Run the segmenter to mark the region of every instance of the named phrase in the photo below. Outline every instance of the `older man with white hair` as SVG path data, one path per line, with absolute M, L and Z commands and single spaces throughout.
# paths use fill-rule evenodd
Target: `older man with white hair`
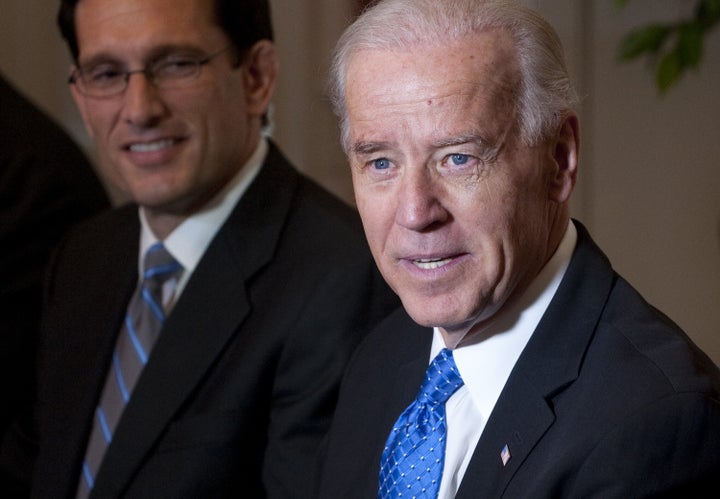
M 566 71 L 561 44 L 551 26 L 531 10 L 509 2 L 474 0 L 385 0 L 364 13 L 344 34 L 337 48 L 331 83 L 364 230 L 380 271 L 404 305 L 361 345 L 346 375 L 329 440 L 320 493 L 321 498 L 397 497 L 460 498 L 715 497 L 720 489 L 720 372 L 677 326 L 650 305 L 618 274 L 581 224 L 569 218 L 569 201 L 578 170 L 579 120 L 575 111 L 576 97 Z

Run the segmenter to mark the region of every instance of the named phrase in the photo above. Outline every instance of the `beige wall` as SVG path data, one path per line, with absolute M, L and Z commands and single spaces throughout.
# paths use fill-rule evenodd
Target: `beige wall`
M 271 0 L 277 42 L 281 58 L 281 75 L 275 101 L 274 119 L 276 126 L 274 135 L 286 152 L 299 168 L 315 177 L 318 181 L 348 201 L 352 203 L 352 187 L 344 155 L 340 149 L 336 121 L 325 96 L 325 82 L 333 45 L 352 16 L 353 6 L 351 1 L 329 0 Z
M 632 0 L 624 10 L 616 10 L 610 0 L 575 1 L 571 0 L 528 0 L 559 26 L 583 99 L 581 112 L 582 145 L 580 179 L 573 208 L 576 216 L 586 223 L 619 272 L 641 291 L 647 299 L 679 323 L 716 362 L 720 364 L 720 90 L 720 28 L 706 41 L 704 63 L 700 70 L 688 75 L 666 95 L 660 96 L 655 90 L 652 70 L 646 60 L 620 65 L 615 58 L 618 42 L 629 30 L 648 23 L 672 20 L 689 14 L 695 2 L 676 0 Z
M 693 2 L 682 0 L 631 0 L 626 10 L 615 11 L 612 0 L 525 0 L 553 20 L 565 42 L 572 71 L 583 95 L 581 176 L 573 204 L 573 213 L 589 227 L 618 269 L 651 301 L 687 330 L 697 343 L 720 364 L 720 91 L 720 31 L 714 33 L 706 45 L 703 68 L 685 78 L 667 96 L 659 97 L 653 88 L 651 71 L 644 62 L 619 65 L 613 55 L 623 33 L 646 22 L 684 15 Z M 329 49 L 351 15 L 351 3 L 338 0 L 272 0 L 278 43 L 283 60 L 281 81 L 276 98 L 274 136 L 298 166 L 346 199 L 351 200 L 349 177 L 337 140 L 336 126 L 323 95 Z M 68 61 L 54 24 L 54 0 L 4 0 L 0 19 L 0 69 L 70 130 L 82 143 L 86 141 L 64 83 Z
M 53 0 L 2 0 L 2 11 L 0 11 L 0 71 L 43 108 L 68 126 L 77 126 L 75 111 L 70 101 L 65 82 L 69 61 L 54 24 L 54 9 L 48 9 L 48 5 L 56 5 Z

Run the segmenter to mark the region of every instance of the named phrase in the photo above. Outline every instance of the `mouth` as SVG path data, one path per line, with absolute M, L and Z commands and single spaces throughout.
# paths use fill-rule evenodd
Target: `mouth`
M 163 139 L 147 142 L 140 142 L 132 143 L 126 146 L 125 149 L 131 152 L 138 153 L 151 153 L 161 151 L 172 147 L 181 141 L 178 139 L 169 138 L 167 139 Z
M 423 270 L 433 270 L 444 266 L 448 264 L 453 260 L 449 257 L 444 258 L 431 258 L 415 259 L 411 260 L 412 264 L 417 267 Z

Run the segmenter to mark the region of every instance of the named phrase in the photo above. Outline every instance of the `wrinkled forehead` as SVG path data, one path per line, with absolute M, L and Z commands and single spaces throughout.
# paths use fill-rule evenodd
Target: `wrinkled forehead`
M 445 83 L 451 86 L 453 82 L 473 83 L 486 89 L 514 93 L 519 83 L 519 72 L 516 52 L 509 34 L 499 28 L 483 31 L 461 39 L 443 41 L 417 42 L 411 45 L 388 47 L 357 48 L 349 54 L 345 68 L 346 94 L 357 90 L 376 91 L 387 91 L 392 94 L 393 87 L 401 84 L 405 89 L 409 87 L 417 89 Z
M 357 50 L 349 56 L 346 67 L 345 99 L 349 118 L 364 116 L 378 107 L 400 109 L 407 106 L 415 106 L 425 101 L 428 105 L 455 98 L 481 101 L 488 107 L 509 111 L 515 104 L 520 81 L 516 54 L 508 34 L 500 29 L 478 33 L 466 38 L 438 43 L 418 43 L 414 45 L 387 49 L 375 48 Z

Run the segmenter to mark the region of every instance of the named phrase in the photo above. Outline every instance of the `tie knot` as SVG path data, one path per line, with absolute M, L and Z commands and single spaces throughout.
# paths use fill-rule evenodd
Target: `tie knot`
M 161 287 L 162 284 L 182 270 L 182 267 L 167 250 L 161 242 L 157 242 L 150 247 L 145 254 L 144 265 L 143 280 L 152 287 Z
M 455 364 L 452 351 L 448 349 L 443 349 L 433 360 L 427 370 L 425 379 L 422 385 L 417 399 L 419 403 L 424 404 L 429 403 L 435 405 L 444 404 L 457 389 L 459 389 L 464 383 Z

